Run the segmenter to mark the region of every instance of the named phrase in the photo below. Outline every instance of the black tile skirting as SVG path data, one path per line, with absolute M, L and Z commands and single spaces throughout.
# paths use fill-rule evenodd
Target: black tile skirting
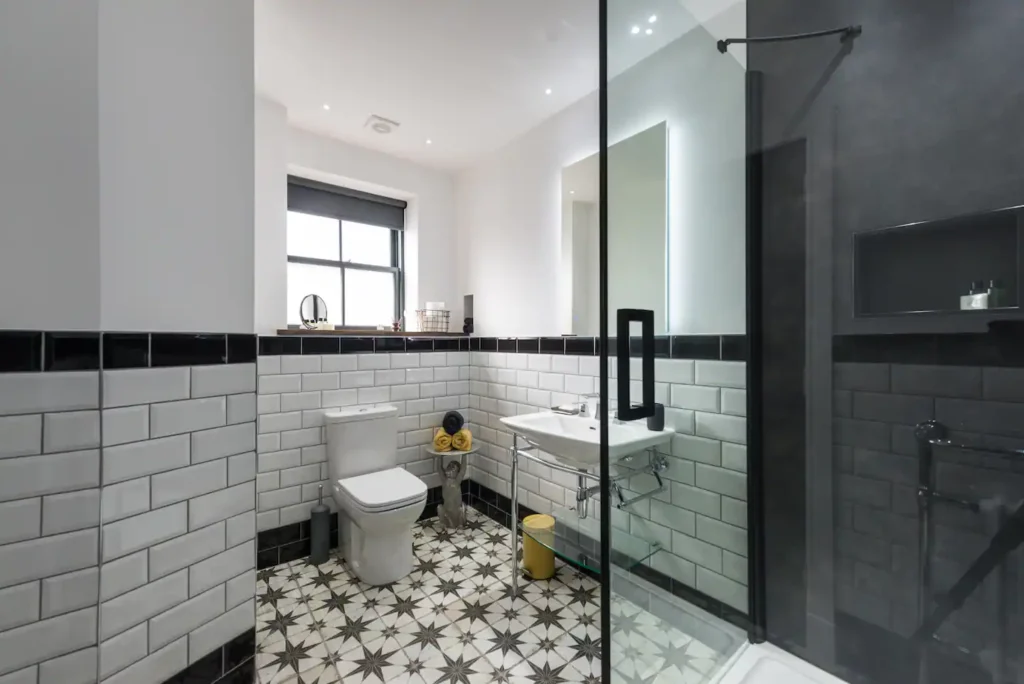
M 750 621 L 747 615 L 724 603 L 649 567 L 641 565 L 630 570 L 631 573 L 695 605 L 712 614 L 745 630 L 750 630 Z M 464 493 L 464 501 L 506 528 L 511 529 L 511 500 L 489 488 L 474 481 L 468 480 L 468 492 Z M 536 512 L 519 503 L 518 521 Z M 597 554 L 600 546 L 597 540 L 590 540 Z M 583 572 L 597 579 L 597 574 L 581 568 Z
M 410 338 L 393 336 L 373 337 L 359 337 L 344 335 L 305 335 L 259 336 L 259 355 L 265 356 L 288 355 L 308 355 L 366 353 L 377 353 L 451 351 L 469 351 L 469 337 L 455 337 L 433 338 L 422 337 Z
M 257 570 L 262 569 L 309 556 L 311 552 L 310 521 L 306 520 L 257 533 Z M 436 516 L 436 507 L 441 501 L 441 487 L 428 488 L 427 502 L 420 519 Z M 338 513 L 333 513 L 331 517 L 331 548 L 336 548 L 338 537 Z
M 1024 367 L 1024 325 L 1004 323 L 1000 325 L 993 324 L 989 333 L 841 335 L 833 337 L 833 362 L 884 363 L 961 366 Z
M 747 339 L 745 335 L 677 335 L 677 336 L 655 336 L 655 356 L 661 358 L 743 361 L 747 360 Z M 535 353 L 585 356 L 595 356 L 600 354 L 600 339 L 593 337 L 567 337 L 514 338 L 470 337 L 470 351 L 493 351 L 511 353 Z M 641 338 L 633 336 L 630 340 L 630 356 L 641 356 Z M 609 354 L 614 356 L 617 351 L 617 338 L 609 338 Z
M 251 334 L 132 333 L 118 332 L 64 332 L 4 330 L 0 332 L 0 373 L 73 371 L 205 365 L 255 362 L 257 355 L 256 336 Z
M 255 662 L 256 640 L 255 627 L 247 630 L 182 671 L 165 681 L 164 684 L 252 684 L 255 680 Z

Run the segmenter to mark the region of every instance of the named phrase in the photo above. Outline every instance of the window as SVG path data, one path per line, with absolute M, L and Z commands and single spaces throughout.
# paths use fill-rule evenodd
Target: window
M 287 224 L 287 287 L 288 325 L 301 324 L 299 310 L 301 299 L 314 293 L 324 299 L 330 324 L 352 328 L 374 328 L 381 324 L 389 325 L 403 314 L 404 213 L 406 202 L 297 178 L 289 177 Z

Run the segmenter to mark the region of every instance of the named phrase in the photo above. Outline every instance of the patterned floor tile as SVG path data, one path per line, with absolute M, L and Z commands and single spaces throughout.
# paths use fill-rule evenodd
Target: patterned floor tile
M 413 530 L 414 569 L 409 575 L 388 586 L 370 586 L 360 581 L 337 554 L 318 566 L 301 559 L 257 572 L 257 664 L 261 684 L 409 683 L 414 684 L 552 684 L 601 682 L 600 583 L 558 561 L 553 579 L 540 581 L 519 580 L 516 592 L 511 587 L 513 568 L 508 531 L 473 509 L 467 509 L 467 524 L 459 530 L 445 530 L 435 520 L 417 524 Z M 608 644 L 617 682 L 706 684 L 726 658 L 690 635 L 616 595 L 611 606 L 614 629 Z

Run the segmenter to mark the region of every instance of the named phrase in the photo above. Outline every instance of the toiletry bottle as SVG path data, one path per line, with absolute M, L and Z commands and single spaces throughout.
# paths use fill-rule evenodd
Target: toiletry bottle
M 989 296 L 984 281 L 975 281 L 972 285 L 970 299 L 970 309 L 975 310 L 983 310 L 989 308 Z
M 987 288 L 988 300 L 988 308 L 999 308 L 1005 306 L 1005 292 L 1001 286 L 1000 280 L 995 279 L 991 279 Z

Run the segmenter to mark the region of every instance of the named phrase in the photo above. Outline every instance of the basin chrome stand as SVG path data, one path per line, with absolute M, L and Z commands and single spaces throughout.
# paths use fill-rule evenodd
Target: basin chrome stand
M 467 471 L 467 456 L 479 450 L 477 445 L 467 451 L 452 450 L 447 452 L 439 452 L 430 448 L 425 451 L 435 457 L 435 466 L 441 478 L 442 496 L 442 502 L 437 508 L 438 521 L 447 529 L 459 529 L 465 524 L 465 509 L 462 499 L 461 485 Z M 446 458 L 454 458 L 445 466 Z
M 512 553 L 512 593 L 514 598 L 518 593 L 519 557 L 518 471 L 520 457 L 548 468 L 577 476 L 577 515 L 581 518 L 587 518 L 589 499 L 600 493 L 600 476 L 586 470 L 563 465 L 540 457 L 530 451 L 539 451 L 538 447 L 525 437 L 517 433 L 513 433 L 513 443 L 510 449 L 511 463 L 510 495 L 511 501 L 510 542 Z M 610 480 L 611 487 L 619 499 L 615 506 L 621 510 L 664 491 L 665 486 L 661 473 L 668 469 L 668 460 L 651 448 L 646 450 L 648 455 L 648 464 L 634 471 L 617 475 Z M 657 482 L 657 487 L 628 499 L 623 496 L 622 489 L 618 483 L 640 474 L 652 474 Z M 587 480 L 598 481 L 597 485 L 586 487 Z M 630 455 L 622 459 L 622 463 L 627 463 L 634 457 Z M 525 447 L 520 448 L 520 442 L 525 443 Z

